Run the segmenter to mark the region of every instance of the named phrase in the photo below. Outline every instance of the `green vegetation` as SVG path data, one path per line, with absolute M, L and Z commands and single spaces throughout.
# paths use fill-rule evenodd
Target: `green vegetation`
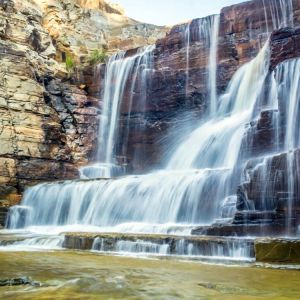
M 72 73 L 73 72 L 75 67 L 75 63 L 72 57 L 68 55 L 66 57 L 66 68 L 69 73 Z
M 106 50 L 102 49 L 95 49 L 91 54 L 89 58 L 89 63 L 93 65 L 100 64 L 100 63 L 104 63 L 107 58 L 107 55 Z

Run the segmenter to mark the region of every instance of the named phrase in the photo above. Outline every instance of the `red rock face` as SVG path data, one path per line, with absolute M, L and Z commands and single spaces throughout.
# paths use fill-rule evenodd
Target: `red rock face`
M 300 28 L 293 29 L 295 28 L 285 28 L 273 32 L 270 39 L 271 56 L 270 63 L 270 68 L 273 70 L 280 63 L 286 60 L 298 57 L 300 56 Z
M 140 101 L 142 95 L 138 89 L 134 91 L 133 101 L 130 112 L 129 100 L 131 96 L 130 91 L 126 89 L 121 108 L 120 133 L 121 138 L 125 134 L 123 129 L 130 127 L 128 146 L 122 144 L 122 138 L 117 148 L 118 156 L 127 157 L 127 161 L 131 164 L 131 169 L 140 172 L 147 170 L 147 168 L 159 165 L 163 151 L 161 141 L 166 135 L 170 127 L 188 111 L 198 119 L 206 115 L 209 106 L 208 99 L 207 80 L 209 55 L 208 46 L 203 40 L 196 39 L 199 29 L 198 20 L 193 20 L 190 25 L 190 42 L 187 62 L 186 24 L 176 25 L 164 38 L 157 41 L 154 53 L 154 71 L 148 88 L 146 105 L 141 110 Z M 224 92 L 230 80 L 239 67 L 254 58 L 267 40 L 275 26 L 280 24 L 272 18 L 272 11 L 280 11 L 280 1 L 266 0 L 255 0 L 224 8 L 221 12 L 217 57 L 217 88 L 218 94 Z M 281 31 L 273 34 L 271 40 L 271 68 L 275 67 L 279 62 L 288 58 L 299 56 L 298 37 L 298 30 L 293 30 L 293 38 L 289 37 Z M 295 27 L 300 23 L 300 2 L 295 0 L 293 3 Z M 145 157 L 140 161 L 135 160 L 137 149 L 143 149 Z M 260 132 L 261 138 L 269 133 L 265 130 Z M 132 55 L 136 51 L 132 51 L 127 55 Z M 143 152 L 138 155 L 143 158 Z
M 138 89 L 134 90 L 133 103 L 129 112 L 130 91 L 126 89 L 121 108 L 119 143 L 116 148 L 118 156 L 129 164 L 129 170 L 135 173 L 144 172 L 149 168 L 161 166 L 165 137 L 170 129 L 188 113 L 197 120 L 206 115 L 209 106 L 207 84 L 207 65 L 209 58 L 206 44 L 197 38 L 198 24 L 196 19 L 190 25 L 190 42 L 187 62 L 186 25 L 178 25 L 172 28 L 165 38 L 157 41 L 154 53 L 154 71 L 149 86 L 146 105 L 141 110 L 140 101 L 142 94 Z M 300 192 L 298 183 L 294 185 L 292 193 L 289 189 L 287 177 L 291 173 L 287 166 L 287 154 L 270 156 L 266 173 L 260 168 L 255 169 L 257 162 L 253 157 L 270 153 L 275 146 L 283 151 L 284 131 L 287 120 L 281 119 L 279 134 L 274 127 L 273 117 L 277 111 L 258 108 L 260 112 L 259 120 L 253 120 L 248 126 L 248 140 L 246 135 L 242 148 L 243 158 L 249 160 L 246 170 L 249 174 L 248 181 L 237 188 L 238 201 L 236 214 L 232 225 L 225 227 L 213 226 L 207 229 L 199 229 L 202 234 L 220 235 L 247 234 L 257 235 L 286 233 L 286 224 L 289 202 L 292 201 L 294 210 L 290 220 L 293 233 L 299 224 L 300 214 L 299 196 Z M 294 28 L 286 28 L 273 31 L 275 25 L 270 12 L 272 8 L 279 10 L 279 1 L 263 0 L 256 0 L 225 8 L 221 11 L 217 61 L 217 90 L 220 95 L 226 88 L 230 80 L 239 67 L 253 59 L 270 37 L 270 74 L 278 64 L 288 59 L 300 57 L 300 32 L 296 28 L 300 23 L 300 1 L 294 1 Z M 294 182 L 300 181 L 299 149 L 294 152 L 293 169 Z M 265 82 L 266 98 L 270 85 L 270 75 Z M 286 103 L 280 103 L 281 109 Z M 278 133 L 278 140 L 274 137 Z M 128 54 L 134 54 L 135 50 Z
M 146 106 L 140 106 L 141 92 L 137 88 L 134 92 L 133 105 L 129 106 L 130 91 L 126 90 L 121 109 L 119 143 L 116 147 L 118 159 L 129 163 L 129 169 L 135 172 L 144 172 L 153 167 L 161 166 L 166 136 L 171 128 L 182 121 L 186 113 L 198 120 L 206 114 L 208 109 L 207 72 L 208 53 L 206 44 L 197 38 L 199 27 L 195 19 L 190 25 L 190 42 L 187 62 L 186 24 L 174 26 L 165 38 L 158 40 L 154 52 L 154 70 L 148 90 L 141 93 L 146 93 Z M 82 88 L 47 75 L 44 81 L 41 75 L 37 84 L 45 85 L 45 95 L 41 94 L 41 98 L 38 103 L 45 109 L 52 111 L 51 116 L 46 112 L 40 117 L 45 140 L 38 144 L 39 156 L 35 157 L 31 154 L 18 153 L 17 160 L 12 148 L 12 154 L 5 154 L 5 168 L 0 170 L 5 178 L 14 178 L 0 187 L 0 196 L 10 193 L 10 189 L 21 191 L 25 185 L 41 181 L 65 178 L 76 178 L 78 174 L 75 166 L 88 163 L 87 158 L 94 160 L 97 146 L 98 120 L 102 105 L 101 96 L 104 86 L 104 68 L 100 68 L 97 79 L 93 78 L 93 70 L 86 69 L 76 83 L 86 85 L 86 88 Z M 254 0 L 222 9 L 220 16 L 217 63 L 217 85 L 218 95 L 223 92 L 232 76 L 240 66 L 249 61 L 257 54 L 271 32 L 272 20 L 270 12 L 271 4 L 280 2 L 273 0 Z M 299 30 L 282 30 L 274 32 L 271 38 L 271 69 L 286 59 L 299 56 Z M 273 129 L 269 126 L 267 113 L 262 113 L 261 120 L 254 135 L 254 146 L 257 152 L 267 149 L 273 138 Z M 0 49 L 2 57 L 13 56 L 17 66 L 26 61 L 24 53 L 1 44 Z M 293 0 L 295 27 L 300 24 L 300 1 Z M 16 74 L 36 78 L 26 64 L 21 73 L 16 69 Z M 11 1 L 4 1 L 1 7 L 8 12 L 12 10 Z M 6 31 L 0 28 L 0 36 L 6 37 Z M 32 38 L 30 47 L 36 47 L 36 41 Z M 127 56 L 133 54 L 138 50 L 134 49 L 127 52 Z

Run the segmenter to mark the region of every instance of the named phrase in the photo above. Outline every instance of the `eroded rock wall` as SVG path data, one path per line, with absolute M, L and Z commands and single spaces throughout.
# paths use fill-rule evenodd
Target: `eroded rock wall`
M 130 167 L 137 172 L 142 172 L 154 166 L 160 166 L 162 155 L 165 151 L 165 138 L 169 129 L 173 127 L 175 123 L 179 124 L 185 118 L 187 113 L 198 120 L 206 114 L 210 105 L 207 87 L 209 52 L 203 40 L 196 39 L 200 29 L 198 20 L 193 20 L 189 26 L 190 41 L 187 43 L 187 23 L 174 26 L 166 36 L 156 42 L 156 47 L 153 53 L 155 66 L 150 86 L 147 92 L 147 102 L 141 111 L 139 101 L 143 95 L 138 90 L 134 90 L 133 103 L 129 106 L 129 91 L 125 91 L 125 96 L 123 100 L 121 109 L 120 128 L 122 137 L 124 128 L 130 128 L 128 146 L 124 147 L 124 141 L 120 138 L 120 143 L 117 147 L 117 155 L 127 157 Z M 221 9 L 217 56 L 217 91 L 219 95 L 223 93 L 234 73 L 243 65 L 255 57 L 271 35 L 273 29 L 280 26 L 279 22 L 291 22 L 291 17 L 295 28 L 300 25 L 300 2 L 296 0 L 292 1 L 294 13 L 289 16 L 281 12 L 280 1 L 268 0 L 253 0 Z M 298 41 L 298 30 L 291 29 L 287 37 L 283 38 L 282 32 L 273 33 L 271 45 L 271 68 L 275 67 L 280 61 L 290 58 L 299 56 Z M 279 17 L 276 21 L 271 12 L 276 12 Z M 139 159 L 135 159 L 137 152 L 141 152 Z M 267 146 L 267 142 L 263 142 L 260 147 Z M 259 132 L 266 135 L 266 130 Z
M 139 23 L 126 17 L 121 10 L 102 1 L 34 0 L 0 0 L 0 174 L 0 199 L 9 199 L 13 205 L 19 198 L 26 186 L 45 181 L 78 178 L 78 165 L 86 164 L 93 155 L 97 143 L 98 119 L 101 109 L 101 102 L 93 97 L 93 93 L 88 94 L 85 80 L 78 70 L 85 66 L 88 70 L 89 82 L 93 81 L 93 67 L 89 62 L 89 54 L 96 49 L 107 49 L 111 51 L 118 49 L 126 49 L 144 45 L 165 34 L 165 28 Z M 65 66 L 66 55 L 70 55 L 74 61 L 76 71 L 69 73 Z

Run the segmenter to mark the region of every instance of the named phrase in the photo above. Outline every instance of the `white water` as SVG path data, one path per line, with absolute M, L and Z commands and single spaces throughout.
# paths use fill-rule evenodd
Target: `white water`
M 276 79 L 278 92 L 281 98 L 286 100 L 287 104 L 287 110 L 286 117 L 287 125 L 286 123 L 285 143 L 284 147 L 287 152 L 294 149 L 300 145 L 300 131 L 299 127 L 300 113 L 300 59 L 294 59 L 283 63 L 277 68 L 276 73 Z
M 290 232 L 291 228 L 291 221 L 293 214 L 293 204 L 296 190 L 295 183 L 296 179 L 294 175 L 300 172 L 296 170 L 294 150 L 300 146 L 300 131 L 299 127 L 300 117 L 300 59 L 295 59 L 282 64 L 278 67 L 278 71 L 276 76 L 277 82 L 278 92 L 282 98 L 287 100 L 286 127 L 284 149 L 287 153 L 288 184 L 288 199 L 287 222 L 287 231 Z
M 220 98 L 218 108 L 216 115 L 193 131 L 177 149 L 168 164 L 168 169 L 212 168 L 233 169 L 237 161 L 244 131 L 244 125 L 249 122 L 253 112 L 254 107 L 261 94 L 262 89 L 268 70 L 268 49 L 267 44 L 254 60 L 240 68 L 234 76 L 230 83 L 226 93 Z
M 217 213 L 217 204 L 211 195 L 211 201 L 207 202 L 208 197 L 206 193 L 224 177 L 224 170 L 207 170 L 197 170 L 170 172 L 163 171 L 141 176 L 128 176 L 114 180 L 88 181 L 74 182 L 70 181 L 62 184 L 42 184 L 27 190 L 24 195 L 24 199 L 21 207 L 16 206 L 12 209 L 9 227 L 14 228 L 26 227 L 36 225 L 51 225 L 56 226 L 81 224 L 103 227 L 111 227 L 130 222 L 137 232 L 150 232 L 154 229 L 152 224 L 161 224 L 159 232 L 168 232 L 169 227 L 162 224 L 170 224 L 170 228 L 177 224 L 202 224 L 212 222 Z M 120 228 L 127 231 L 125 227 Z M 36 207 L 37 201 L 40 204 Z M 43 198 L 43 202 L 38 201 Z
M 293 236 L 296 234 L 294 229 L 293 221 L 296 212 L 294 211 L 295 201 L 300 201 L 295 197 L 300 193 L 299 184 L 299 171 L 296 158 L 296 150 L 300 145 L 300 130 L 299 126 L 300 118 L 300 59 L 292 59 L 282 63 L 272 72 L 270 81 L 269 98 L 265 108 L 267 110 L 272 111 L 271 124 L 273 131 L 272 141 L 274 144 L 267 153 L 257 158 L 257 161 L 251 169 L 257 183 L 263 183 L 259 186 L 253 188 L 260 191 L 259 200 L 252 208 L 253 210 L 257 209 L 263 211 L 272 211 L 276 209 L 278 200 L 285 203 L 285 211 L 286 227 L 286 236 Z M 278 189 L 278 182 L 282 183 Z M 275 166 L 278 170 L 274 171 Z M 280 195 L 276 194 L 279 190 Z
M 156 242 L 152 242 L 144 240 L 139 240 L 132 241 L 126 240 L 116 241 L 112 241 L 108 239 L 96 237 L 94 240 L 91 250 L 95 251 L 125 254 L 147 254 L 163 256 L 170 255 L 196 257 L 205 257 L 242 260 L 248 259 L 253 255 L 251 252 L 251 246 L 252 242 L 240 239 L 224 241 L 211 241 L 210 243 L 192 242 L 183 238 L 181 239 L 170 242 L 166 241 Z
M 139 77 L 141 81 L 141 90 L 145 89 L 146 80 L 148 79 L 147 75 L 152 68 L 152 53 L 155 47 L 154 45 L 153 45 L 142 48 L 140 48 L 135 55 L 127 57 L 125 51 L 119 52 L 111 56 L 106 66 L 106 70 L 103 100 L 103 110 L 101 114 L 100 125 L 100 133 L 98 154 L 99 162 L 91 166 L 83 167 L 81 170 L 81 174 L 82 178 L 99 178 L 103 177 L 108 178 L 118 175 L 124 171 L 122 167 L 118 165 L 115 156 L 115 151 L 116 143 L 118 139 L 120 110 L 125 96 L 126 87 L 130 92 L 129 101 L 129 111 L 132 104 L 132 97 L 136 83 L 137 78 Z M 130 84 L 129 79 L 133 79 Z M 141 102 L 145 102 L 141 98 Z
M 287 27 L 289 26 L 293 27 L 294 22 L 293 17 L 294 17 L 293 12 L 293 0 L 262 0 L 265 16 L 265 21 L 268 33 L 275 29 L 283 27 Z M 268 24 L 268 19 L 272 21 L 272 24 Z M 269 25 L 271 25 L 271 28 L 269 28 Z
M 216 112 L 217 106 L 217 99 L 216 80 L 217 68 L 218 46 L 220 15 L 213 15 L 208 17 L 195 20 L 187 24 L 185 30 L 184 37 L 185 35 L 186 59 L 186 86 L 185 88 L 186 96 L 188 96 L 189 90 L 189 79 L 190 59 L 191 43 L 193 38 L 193 43 L 198 42 L 202 43 L 206 53 L 201 54 L 205 57 L 209 57 L 206 63 L 207 73 L 206 84 L 208 91 L 210 107 L 210 113 L 213 114 Z M 191 29 L 196 26 L 192 22 L 195 22 L 199 31 L 191 33 Z
M 218 49 L 219 27 L 220 21 L 220 17 L 221 16 L 217 15 L 213 17 L 211 28 L 212 26 L 210 37 L 211 35 L 210 47 L 209 58 L 209 62 L 208 66 L 209 66 L 208 86 L 210 98 L 210 112 L 212 116 L 216 113 L 218 105 L 217 100 L 217 89 L 216 85 L 217 79 L 216 81 L 217 69 Z
M 64 236 L 56 235 L 41 235 L 35 236 L 30 233 L 22 233 L 20 236 L 20 240 L 15 241 L 4 245 L 2 245 L 0 240 L 0 251 L 29 251 L 27 250 L 34 251 L 49 250 L 49 249 L 53 250 L 57 250 L 62 249 L 64 238 Z M 1 239 L 1 234 L 0 237 Z
M 165 244 L 159 244 L 151 242 L 148 242 L 141 240 L 133 242 L 131 241 L 121 241 L 117 242 L 116 248 L 116 252 L 138 253 L 149 253 L 162 255 L 166 255 L 170 254 L 169 245 Z

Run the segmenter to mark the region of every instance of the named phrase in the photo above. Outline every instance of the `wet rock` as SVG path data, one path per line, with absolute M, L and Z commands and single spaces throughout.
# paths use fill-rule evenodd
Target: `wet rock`
M 282 236 L 286 234 L 286 223 L 277 220 L 270 224 L 266 223 L 258 224 L 260 223 L 254 224 L 249 223 L 245 220 L 242 224 L 214 224 L 210 226 L 202 227 L 198 227 L 191 231 L 192 235 L 196 235 L 219 236 L 241 236 L 239 237 L 246 236 L 250 237 L 269 236 Z
M 197 286 L 199 286 L 209 289 L 217 289 L 217 285 L 212 283 L 206 282 L 201 282 L 197 284 L 199 285 Z
M 0 226 L 3 227 L 4 227 L 6 223 L 6 219 L 8 214 L 8 208 L 6 207 L 1 207 L 1 200 L 0 203 Z
M 280 126 L 276 127 L 277 123 L 275 121 L 278 114 L 278 110 L 263 110 L 260 114 L 258 119 L 250 122 L 247 127 L 246 134 L 242 142 L 242 149 L 243 155 L 245 159 L 263 155 L 263 154 L 267 154 L 273 151 L 273 149 L 283 149 L 284 138 L 283 134 L 284 130 L 285 122 L 281 122 Z M 266 88 L 269 89 L 268 82 L 266 82 Z
M 186 35 L 187 24 L 181 24 L 174 26 L 166 36 L 158 40 L 154 52 L 154 69 L 148 94 L 147 104 L 143 112 L 139 106 L 140 92 L 135 91 L 133 99 L 131 112 L 128 111 L 130 98 L 129 91 L 125 91 L 125 96 L 121 107 L 122 115 L 120 119 L 120 136 L 126 136 L 123 130 L 131 124 L 128 146 L 125 151 L 121 144 L 117 148 L 117 156 L 126 156 L 131 169 L 140 172 L 157 165 L 164 150 L 159 141 L 167 134 L 169 129 L 188 112 L 198 120 L 205 116 L 209 107 L 206 80 L 207 70 L 206 66 L 208 57 L 207 46 L 196 38 L 199 27 L 198 20 L 194 20 L 189 24 L 190 30 L 190 39 L 189 48 L 187 48 Z M 218 44 L 217 77 L 217 88 L 218 94 L 224 92 L 230 80 L 239 67 L 248 62 L 256 56 L 262 45 L 266 42 L 273 24 L 271 13 L 265 13 L 274 10 L 273 5 L 280 5 L 278 1 L 265 1 L 263 6 L 261 0 L 254 0 L 223 8 L 220 17 L 220 30 Z M 254 126 L 251 145 L 245 144 L 251 154 L 266 153 L 274 146 L 274 138 L 275 132 L 270 123 L 273 112 L 262 112 L 260 120 Z M 292 34 L 295 46 L 297 42 L 298 29 L 284 29 L 274 33 L 271 39 L 271 64 L 273 69 L 281 61 L 291 57 L 287 50 L 294 51 L 293 57 L 298 56 L 298 50 L 292 50 L 289 44 L 285 42 Z M 295 27 L 300 23 L 298 18 L 300 7 L 298 2 L 294 0 Z M 156 131 L 147 129 L 152 128 L 157 120 L 165 120 L 164 127 Z M 142 149 L 143 164 L 139 165 L 135 160 L 136 149 Z M 142 115 L 137 122 L 136 115 Z M 187 63 L 187 52 L 190 60 Z M 143 134 L 143 142 L 139 137 Z M 151 114 L 151 118 L 147 117 Z
M 237 228 L 235 225 L 244 226 L 249 229 L 252 235 L 270 234 L 274 236 L 284 236 L 288 234 L 293 236 L 297 235 L 297 229 L 300 224 L 300 203 L 297 190 L 294 194 L 288 194 L 288 187 L 285 182 L 286 176 L 284 171 L 282 175 L 278 176 L 279 169 L 274 168 L 270 169 L 271 174 L 268 174 L 270 180 L 263 180 L 261 176 L 251 176 L 248 184 L 242 184 L 247 194 L 247 197 L 238 196 L 238 201 L 237 211 L 233 219 L 230 231 L 234 233 Z M 272 191 L 272 193 L 266 193 L 266 191 Z M 245 206 L 251 203 L 251 207 Z M 249 228 L 252 223 L 255 226 Z M 273 180 L 273 178 L 277 176 L 277 179 Z M 247 234 L 247 230 L 243 232 Z
M 251 209 L 259 211 L 274 210 L 278 208 L 278 212 L 283 210 L 279 207 L 283 205 L 284 198 L 289 199 L 296 204 L 298 203 L 299 187 L 298 183 L 300 176 L 299 170 L 300 160 L 300 150 L 298 149 L 289 154 L 285 153 L 266 158 L 260 165 L 255 159 L 253 161 L 249 161 L 246 167 L 247 173 L 249 176 L 249 180 L 240 186 L 239 190 L 244 192 L 238 193 L 238 210 L 245 210 L 249 209 L 247 205 L 251 202 Z M 288 178 L 292 173 L 294 182 L 295 182 L 293 191 L 289 191 Z M 292 154 L 292 168 L 288 167 L 288 160 Z M 297 213 L 297 204 L 295 207 L 295 213 Z
M 284 28 L 274 32 L 271 37 L 270 42 L 271 55 L 270 62 L 270 68 L 273 69 L 280 63 L 288 59 L 300 57 L 300 32 L 299 28 Z
M 259 239 L 255 241 L 255 251 L 256 261 L 260 262 L 277 263 L 300 263 L 300 240 L 280 239 Z
M 276 212 L 272 211 L 248 211 L 244 210 L 246 211 L 238 211 L 235 215 L 233 220 L 233 224 L 273 224 L 277 217 Z
M 239 240 L 232 237 L 225 238 L 218 236 L 214 237 L 196 236 L 180 236 L 170 235 L 148 234 L 124 234 L 118 233 L 114 234 L 104 233 L 64 233 L 64 240 L 63 247 L 69 249 L 106 251 L 111 252 L 122 252 L 148 253 L 166 255 L 164 254 L 173 255 L 222 256 L 233 257 L 235 249 L 241 247 L 245 250 L 245 254 L 248 258 L 254 256 L 253 240 L 247 239 Z
M 27 277 L 21 277 L 17 278 L 14 278 L 0 279 L 0 286 L 11 286 L 28 285 L 37 286 L 41 286 L 41 283 L 34 281 L 31 278 Z

